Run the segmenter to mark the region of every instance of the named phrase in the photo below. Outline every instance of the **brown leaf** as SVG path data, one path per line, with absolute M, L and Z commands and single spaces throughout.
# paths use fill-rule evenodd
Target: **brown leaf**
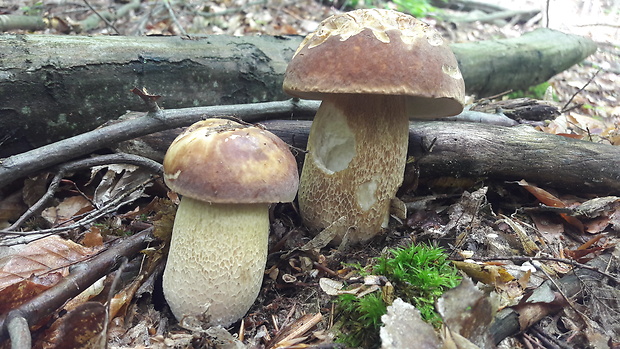
M 56 207 L 49 207 L 42 212 L 41 216 L 47 220 L 51 224 L 55 226 L 60 225 L 70 224 L 71 219 L 76 216 L 91 211 L 93 208 L 90 201 L 82 196 L 72 196 L 65 199 Z
M 5 314 L 9 311 L 18 307 L 54 285 L 61 280 L 63 276 L 57 272 L 51 272 L 40 277 L 33 275 L 27 279 L 14 283 L 0 290 L 0 314 Z
M 437 301 L 436 307 L 443 319 L 445 324 L 451 331 L 467 339 L 472 343 L 482 348 L 490 348 L 494 346 L 489 332 L 489 327 L 493 319 L 493 315 L 494 309 L 489 299 L 483 292 L 476 288 L 471 279 L 465 278 L 459 286 L 446 292 Z
M 21 191 L 16 192 L 7 196 L 0 200 L 0 227 L 9 225 L 8 222 L 13 221 L 20 217 L 26 210 L 27 208 L 22 199 Z
M 37 342 L 40 348 L 52 349 L 71 348 L 79 349 L 92 348 L 105 348 L 106 339 L 104 331 L 106 319 L 106 309 L 101 303 L 95 302 L 87 302 L 68 312 L 68 313 L 54 322 L 51 328 L 47 331 L 43 340 Z
M 539 201 L 548 206 L 555 207 L 563 208 L 568 207 L 563 201 L 543 189 L 537 187 L 529 184 L 524 180 L 522 180 L 517 183 L 523 187 L 529 192 L 536 197 Z M 582 234 L 584 231 L 584 227 L 582 222 L 575 217 L 562 213 L 558 214 L 568 223 L 578 229 Z
M 84 237 L 81 242 L 83 246 L 89 247 L 102 246 L 103 244 L 103 238 L 101 234 L 101 230 L 96 226 L 91 226 L 89 230 L 84 235 Z
M 87 248 L 68 240 L 65 240 L 55 235 L 54 235 L 29 243 L 25 247 L 15 254 L 6 256 L 0 259 L 0 290 L 14 283 L 28 278 L 32 275 L 40 275 L 53 270 L 60 272 L 63 276 L 67 274 L 68 266 L 76 262 L 83 260 L 97 251 L 95 249 Z

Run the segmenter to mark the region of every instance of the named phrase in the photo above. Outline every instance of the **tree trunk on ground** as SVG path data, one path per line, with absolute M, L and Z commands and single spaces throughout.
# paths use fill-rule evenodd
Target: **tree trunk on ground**
M 463 122 L 448 122 L 411 122 L 410 128 L 409 153 L 419 159 L 420 174 L 421 178 L 460 177 L 482 178 L 487 177 L 495 179 L 518 181 L 524 179 L 537 185 L 576 192 L 620 195 L 620 147 L 583 141 L 539 132 L 528 126 L 507 127 Z M 298 148 L 305 149 L 306 132 L 309 132 L 310 122 L 298 121 L 293 122 L 275 121 L 265 121 L 265 126 L 284 140 Z M 430 154 L 425 151 L 434 140 L 434 145 Z
M 461 177 L 488 177 L 507 180 L 525 179 L 539 185 L 580 192 L 611 194 L 620 195 L 620 167 L 616 166 L 620 158 L 620 147 L 594 143 L 538 132 L 527 126 L 505 127 L 469 122 L 411 122 L 409 145 L 409 153 L 419 159 L 422 176 L 434 178 L 442 176 Z M 161 161 L 169 145 L 182 128 L 204 118 L 212 117 L 233 116 L 249 122 L 264 123 L 271 131 L 296 148 L 305 149 L 312 116 L 320 105 L 319 101 L 289 100 L 276 102 L 178 109 L 154 110 L 147 114 L 133 112 L 131 116 L 89 132 L 0 160 L 0 189 L 31 174 L 91 153 L 104 148 L 109 148 L 141 155 Z M 431 152 L 426 151 L 434 141 L 434 146 Z
M 528 126 L 506 127 L 464 122 L 432 122 L 411 122 L 410 128 L 409 153 L 419 159 L 420 174 L 421 178 L 457 177 L 482 178 L 487 177 L 495 179 L 517 181 L 523 179 L 540 186 L 576 192 L 620 195 L 620 147 L 577 140 L 536 131 Z M 289 144 L 296 148 L 305 149 L 311 121 L 268 120 L 261 123 Z M 154 134 L 123 144 L 123 150 L 140 149 L 139 153 L 161 161 L 169 145 L 181 130 L 169 130 Z M 431 144 L 435 140 L 432 150 L 429 154 L 425 151 Z M 303 162 L 303 153 L 298 153 L 298 160 Z
M 177 37 L 91 37 L 36 35 L 0 35 L 0 152 L 0 157 L 21 152 L 93 129 L 108 120 L 115 119 L 127 110 L 145 110 L 142 101 L 128 91 L 135 87 L 146 88 L 152 93 L 162 95 L 159 104 L 165 108 L 233 104 L 287 99 L 281 90 L 282 77 L 288 62 L 302 38 L 258 36 L 250 37 L 213 36 L 188 39 Z M 542 82 L 593 53 L 596 48 L 592 40 L 547 29 L 540 29 L 519 38 L 487 42 L 451 44 L 459 62 L 469 94 L 490 95 L 512 89 L 522 89 Z

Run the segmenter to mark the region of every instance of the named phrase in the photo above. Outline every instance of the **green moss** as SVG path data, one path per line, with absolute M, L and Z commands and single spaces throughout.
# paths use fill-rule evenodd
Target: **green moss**
M 362 275 L 370 273 L 385 276 L 393 286 L 393 290 L 388 287 L 384 287 L 382 292 L 374 292 L 359 298 L 354 295 L 340 295 L 336 301 L 340 335 L 337 340 L 351 347 L 377 348 L 380 344 L 379 333 L 381 322 L 381 316 L 386 313 L 387 306 L 396 298 L 400 298 L 414 305 L 420 312 L 423 319 L 436 327 L 441 325 L 441 319 L 434 309 L 434 303 L 445 291 L 458 285 L 460 279 L 457 269 L 449 262 L 443 249 L 420 244 L 402 248 L 391 249 L 385 256 L 375 258 L 370 268 L 366 269 L 359 268 Z
M 415 17 L 420 18 L 425 17 L 438 10 L 430 4 L 428 0 L 393 0 L 392 2 L 397 5 L 397 9 L 402 12 L 408 13 Z
M 535 86 L 531 86 L 526 90 L 519 90 L 511 93 L 506 96 L 510 99 L 522 98 L 526 97 L 541 100 L 545 98 L 545 94 L 550 85 L 548 82 L 545 82 Z M 553 92 L 553 98 L 556 102 L 558 100 L 557 96 Z
M 446 290 L 457 286 L 460 279 L 457 269 L 449 262 L 443 249 L 420 244 L 405 248 L 399 248 L 389 251 L 390 256 L 377 258 L 377 264 L 373 269 L 373 273 L 386 276 L 394 285 L 395 295 L 412 304 L 420 311 L 423 319 L 437 327 L 441 324 L 441 319 L 434 309 L 434 303 Z
M 350 347 L 377 348 L 380 342 L 379 333 L 381 322 L 381 316 L 387 312 L 387 306 L 381 296 L 381 292 L 375 292 L 359 298 L 356 295 L 348 294 L 339 295 L 337 302 L 337 312 L 340 317 L 340 334 L 337 339 L 337 342 L 343 343 Z

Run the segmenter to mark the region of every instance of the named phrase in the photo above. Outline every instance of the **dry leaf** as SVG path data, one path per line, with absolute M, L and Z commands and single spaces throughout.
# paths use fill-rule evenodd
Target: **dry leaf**
M 460 285 L 446 292 L 437 300 L 436 307 L 442 318 L 446 327 L 448 327 L 453 334 L 456 333 L 465 338 L 472 343 L 482 348 L 489 348 L 493 347 L 493 341 L 489 332 L 489 328 L 494 317 L 495 310 L 492 305 L 488 296 L 477 288 L 470 279 L 464 278 Z M 457 348 L 468 348 L 468 346 L 457 346 Z
M 0 229 L 10 226 L 9 222 L 15 221 L 17 219 L 25 212 L 27 208 L 24 203 L 22 199 L 22 195 L 20 191 L 14 193 L 3 198 L 0 202 Z
M 542 189 L 528 183 L 524 180 L 518 181 L 518 184 L 523 187 L 540 201 L 547 206 L 563 208 L 568 207 L 563 201 L 556 197 L 552 194 Z M 580 220 L 572 216 L 570 216 L 564 213 L 560 213 L 560 216 L 567 222 L 579 230 L 579 232 L 584 232 L 584 226 Z
M 71 224 L 71 219 L 76 216 L 91 211 L 93 208 L 90 201 L 82 196 L 72 196 L 65 199 L 56 207 L 48 207 L 42 212 L 41 216 L 54 226 L 61 225 L 59 226 Z
M 151 176 L 149 172 L 134 165 L 117 164 L 92 168 L 91 178 L 100 171 L 105 169 L 107 170 L 96 189 L 94 194 L 93 201 L 96 207 L 100 208 L 122 195 L 126 194 L 127 190 L 145 182 Z M 137 190 L 130 194 L 125 200 L 136 200 L 142 195 L 144 187 L 142 190 Z
M 96 252 L 97 249 L 87 248 L 68 240 L 65 240 L 55 235 L 53 235 L 30 243 L 14 254 L 3 257 L 0 261 L 0 290 L 18 281 L 24 280 L 32 275 L 40 275 L 53 270 L 61 272 L 63 275 L 67 274 L 68 266 L 85 259 Z
M 327 294 L 331 296 L 335 296 L 341 293 L 338 292 L 344 287 L 344 283 L 342 281 L 334 280 L 327 278 L 320 278 L 319 281 L 319 285 L 322 290 Z
M 459 261 L 451 261 L 458 269 L 463 271 L 474 280 L 490 285 L 496 285 L 514 280 L 514 277 L 503 267 L 496 265 L 490 265 L 482 263 Z
M 44 291 L 50 288 L 60 281 L 63 277 L 59 272 L 54 272 L 39 276 L 33 275 L 27 279 L 16 282 L 5 287 L 0 290 L 0 314 L 6 314 L 11 310 L 16 308 L 33 298 Z
M 66 314 L 55 321 L 39 343 L 45 343 L 45 348 L 52 349 L 61 349 L 65 348 L 84 349 L 105 348 L 106 343 L 106 339 L 104 330 L 106 321 L 106 312 L 105 308 L 101 303 L 95 302 L 87 302 L 70 311 Z

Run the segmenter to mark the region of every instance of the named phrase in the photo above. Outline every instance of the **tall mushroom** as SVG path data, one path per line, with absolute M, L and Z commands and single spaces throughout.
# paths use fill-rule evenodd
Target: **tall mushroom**
M 459 114 L 463 109 L 464 83 L 455 57 L 438 32 L 415 18 L 393 10 L 363 9 L 329 17 L 321 23 L 316 31 L 308 35 L 298 48 L 286 71 L 283 90 L 294 97 L 323 100 L 311 127 L 298 197 L 300 210 L 305 225 L 316 231 L 331 226 L 338 231 L 336 243 L 349 231 L 349 242 L 367 241 L 388 224 L 390 202 L 402 182 L 406 158 L 409 119 L 430 119 Z
M 298 175 L 296 162 L 287 145 L 273 134 L 259 128 L 221 119 L 210 119 L 195 123 L 175 139 L 167 151 L 164 161 L 164 181 L 174 191 L 183 195 L 175 219 L 167 263 L 163 276 L 163 287 L 164 295 L 175 317 L 180 321 L 189 316 L 202 319 L 213 325 L 227 326 L 243 317 L 255 300 L 259 292 L 266 262 L 269 227 L 269 203 L 294 201 L 298 186 Z

